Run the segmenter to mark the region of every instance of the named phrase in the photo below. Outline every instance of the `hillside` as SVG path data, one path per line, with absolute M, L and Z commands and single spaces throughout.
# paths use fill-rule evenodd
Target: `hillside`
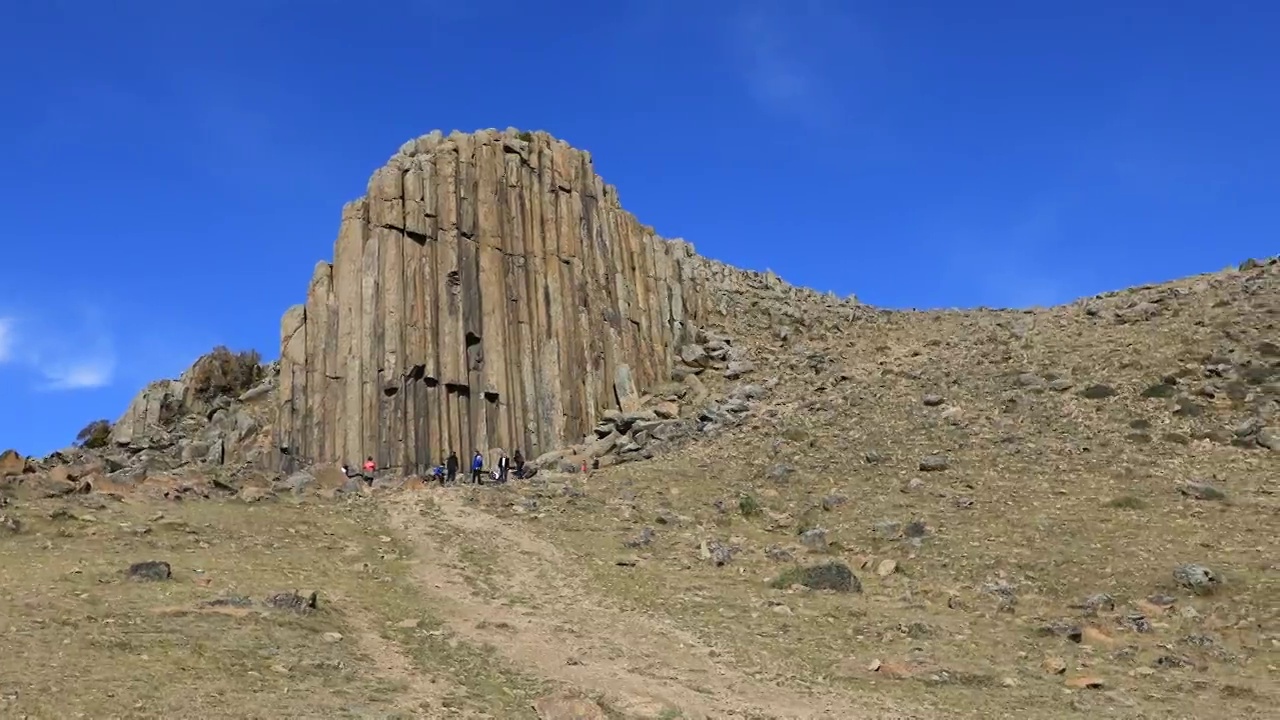
M 438 377 L 411 353 L 442 345 L 421 323 L 388 355 L 385 329 L 401 327 L 388 302 L 343 334 L 340 276 L 373 289 L 406 271 L 349 252 L 353 217 L 381 249 L 413 239 L 404 183 L 447 139 L 413 142 L 392 159 L 400 185 L 375 172 L 369 197 L 347 207 L 333 263 L 320 263 L 306 304 L 285 314 L 279 366 L 220 351 L 141 393 L 101 447 L 71 449 L 47 458 L 0 457 L 0 630 L 15 648 L 0 665 L 0 714 L 7 716 L 247 717 L 748 718 L 1268 718 L 1280 668 L 1280 258 L 1038 310 L 888 311 L 794 287 L 771 275 L 731 269 L 652 236 L 589 169 L 589 156 L 550 138 L 508 131 L 451 140 L 518 168 L 574 168 L 571 182 L 493 181 L 478 161 L 474 188 L 505 187 L 505 201 L 476 214 L 476 227 L 512 228 L 510 207 L 546 197 L 568 229 L 612 226 L 615 234 L 545 230 L 521 237 L 582 237 L 625 257 L 574 249 L 513 254 L 505 230 L 491 243 L 509 280 L 524 261 L 555 267 L 558 286 L 501 283 L 504 310 L 466 282 L 442 287 L 460 302 L 415 306 L 419 319 L 453 317 L 464 340 L 469 322 L 495 317 L 506 338 L 533 323 L 558 349 L 535 360 L 536 344 L 499 362 L 493 351 L 435 360 Z M 503 486 L 423 486 L 413 449 L 424 435 L 445 446 L 526 444 L 538 474 Z M 371 444 L 396 457 L 370 487 L 340 476 L 335 463 Z M 409 393 L 327 371 L 368 361 L 423 386 Z M 429 405 L 426 378 L 494 403 L 483 413 L 463 414 L 444 392 Z M 155 581 L 128 580 L 126 567 L 150 559 L 169 563 Z M 484 230 L 459 231 L 446 257 L 464 259 L 467 242 L 486 248 Z M 400 223 L 371 218 L 399 199 Z M 383 344 L 361 348 L 367 322 Z M 464 182 L 445 195 L 476 200 Z M 570 325 L 566 308 L 591 307 Z M 450 418 L 417 427 L 405 418 Z M 377 297 L 426 297 L 401 289 Z

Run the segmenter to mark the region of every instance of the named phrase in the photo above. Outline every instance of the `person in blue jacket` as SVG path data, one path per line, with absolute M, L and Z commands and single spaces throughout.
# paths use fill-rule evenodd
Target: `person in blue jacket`
M 482 475 L 484 463 L 483 457 L 479 450 L 476 450 L 472 460 L 472 480 L 473 484 L 480 484 L 482 481 Z

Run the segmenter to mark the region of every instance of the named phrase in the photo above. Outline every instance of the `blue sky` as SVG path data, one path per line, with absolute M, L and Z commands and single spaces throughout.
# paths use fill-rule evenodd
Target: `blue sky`
M 302 298 L 315 260 L 331 257 L 341 204 L 363 193 L 368 176 L 406 140 L 434 129 L 541 128 L 593 152 L 600 174 L 618 187 L 625 206 L 664 235 L 689 239 L 703 254 L 752 269 L 771 268 L 790 281 L 892 307 L 1053 304 L 1096 292 L 1212 270 L 1279 250 L 1280 128 L 1280 2 L 1092 1 L 1065 3 L 995 1 L 839 2 L 617 1 L 484 2 L 281 0 L 44 2 L 0 4 L 0 97 L 0 210 L 5 280 L 0 286 L 0 445 L 40 454 L 65 445 L 89 419 L 119 417 L 131 396 L 150 379 L 175 375 L 216 343 L 277 355 L 279 314 Z

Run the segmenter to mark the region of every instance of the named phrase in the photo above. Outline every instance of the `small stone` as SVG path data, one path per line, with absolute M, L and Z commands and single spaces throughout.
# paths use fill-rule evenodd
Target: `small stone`
M 852 592 L 857 593 L 862 591 L 861 583 L 844 562 L 833 561 L 819 565 L 801 569 L 794 575 L 797 583 L 814 590 L 831 590 L 839 592 Z
M 895 573 L 897 569 L 897 564 L 895 560 L 891 559 L 886 559 L 877 564 L 876 573 L 879 577 L 884 578 Z
M 336 632 L 327 632 L 322 635 L 325 642 L 331 643 L 335 643 L 340 642 L 343 638 L 343 634 Z
M 1094 615 L 1100 612 L 1112 612 L 1115 608 L 1115 601 L 1113 597 L 1106 593 L 1100 593 L 1089 596 L 1080 606 L 1088 615 Z
M 1092 676 L 1077 676 L 1079 677 L 1070 678 L 1065 681 L 1066 686 L 1073 689 L 1101 689 L 1105 687 L 1104 681 L 1099 678 Z
M 883 539 L 894 539 L 898 537 L 902 534 L 902 527 L 900 523 L 891 521 L 882 521 L 876 523 L 873 527 L 873 532 L 879 537 Z
M 163 561 L 146 561 L 133 564 L 127 569 L 126 574 L 129 578 L 142 581 L 160 581 L 169 580 L 172 576 L 171 565 Z
M 1109 385 L 1103 384 L 1092 384 L 1080 392 L 1081 396 L 1087 399 L 1092 399 L 1096 400 L 1109 398 L 1117 395 L 1117 391 Z
M 949 461 L 947 457 L 940 455 L 930 455 L 921 459 L 919 466 L 919 470 L 923 472 L 934 472 L 947 470 L 949 466 Z
M 1216 487 L 1207 482 L 1185 482 L 1179 487 L 1179 491 L 1185 496 L 1198 500 L 1207 501 L 1221 501 L 1226 499 L 1226 494 Z
M 927 407 L 936 407 L 944 403 L 946 399 L 942 396 L 937 394 L 927 394 L 922 397 L 922 403 Z
M 1280 428 L 1263 427 L 1256 434 L 1255 441 L 1259 446 L 1272 451 L 1280 451 Z
M 1045 658 L 1040 667 L 1047 673 L 1053 675 L 1060 675 L 1065 674 L 1067 667 L 1066 661 L 1059 657 L 1053 656 Z
M 800 538 L 801 543 L 812 550 L 823 550 L 827 548 L 829 544 L 826 530 L 822 528 L 813 528 L 801 533 Z
M 1213 592 L 1221 584 L 1221 579 L 1210 569 L 1204 566 L 1195 564 L 1188 564 L 1177 567 L 1173 572 L 1173 577 L 1179 585 L 1197 594 L 1207 594 Z

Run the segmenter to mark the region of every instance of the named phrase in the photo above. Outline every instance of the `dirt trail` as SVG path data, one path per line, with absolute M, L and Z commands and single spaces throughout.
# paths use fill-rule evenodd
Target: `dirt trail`
M 883 710 L 855 706 L 851 698 L 794 692 L 747 676 L 713 657 L 714 651 L 694 637 L 655 617 L 619 609 L 594 593 L 554 546 L 515 524 L 466 506 L 447 489 L 428 493 L 435 507 L 424 516 L 421 493 L 389 497 L 389 509 L 395 527 L 416 547 L 416 577 L 444 614 L 450 630 L 471 643 L 489 643 L 519 670 L 601 694 L 610 705 L 631 717 L 664 718 L 664 711 L 678 710 L 686 718 L 890 718 Z M 492 551 L 496 566 L 477 579 L 448 538 L 462 536 Z
M 407 657 L 396 643 L 382 636 L 369 618 L 362 613 L 348 610 L 345 616 L 358 648 L 371 660 L 373 673 L 380 678 L 403 684 L 406 690 L 394 698 L 395 709 L 417 716 L 426 708 L 443 713 L 448 712 L 441 702 L 457 687 L 446 678 L 427 677 L 414 668 L 413 660 Z

